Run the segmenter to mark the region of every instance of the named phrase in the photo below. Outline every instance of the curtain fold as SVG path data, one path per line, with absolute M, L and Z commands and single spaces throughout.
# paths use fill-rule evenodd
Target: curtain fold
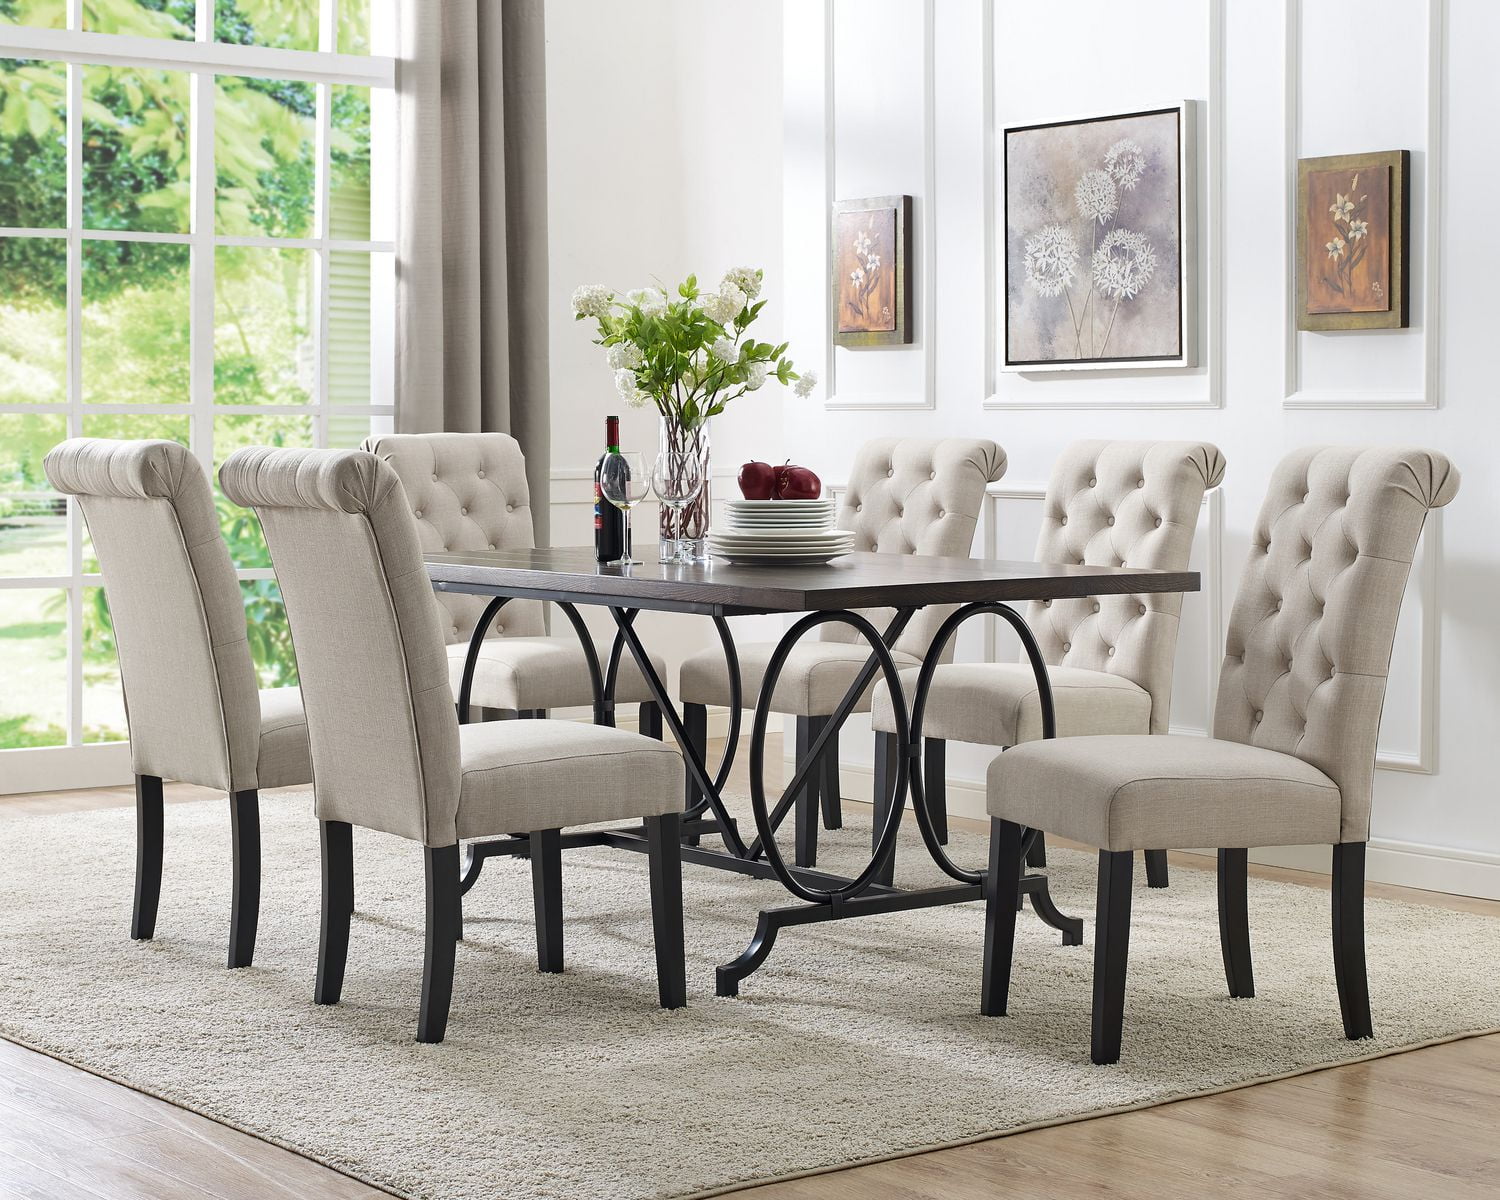
M 550 425 L 543 0 L 400 0 L 397 74 L 399 211 L 397 226 L 396 384 L 397 425 L 400 432 L 507 432 L 518 439 L 525 457 L 538 545 L 549 544 Z

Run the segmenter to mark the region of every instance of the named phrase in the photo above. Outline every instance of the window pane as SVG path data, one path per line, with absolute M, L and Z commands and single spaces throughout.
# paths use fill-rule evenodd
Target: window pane
M 5 663 L 5 687 L 0 688 L 0 749 L 59 745 L 67 743 L 66 714 L 67 690 L 67 594 L 66 590 L 0 589 L 0 651 Z
M 248 639 L 260 686 L 266 688 L 298 685 L 297 668 L 283 602 L 276 580 L 242 580 L 241 585 L 246 612 Z
M 370 54 L 370 29 L 371 9 L 370 0 L 338 0 L 338 27 L 337 50 L 342 53 L 357 54 Z M 387 4 L 391 0 L 382 0 Z
M 372 404 L 370 359 L 371 335 L 371 255 L 359 252 L 329 252 L 328 383 L 329 403 L 368 406 Z
M 354 449 L 359 447 L 367 436 L 394 433 L 394 418 L 390 416 L 372 416 L 367 414 L 332 411 L 328 418 L 328 447 L 340 449 Z
M 92 241 L 83 242 L 82 388 L 84 402 L 116 404 L 185 404 L 190 402 L 190 249 L 185 245 Z
M 45 477 L 42 462 L 48 450 L 67 437 L 66 418 L 62 415 L 37 416 L 17 414 L 0 414 L 0 577 L 39 577 L 68 575 L 66 500 L 53 491 Z M 5 651 L 0 650 L 0 662 L 4 662 Z
M 66 399 L 67 329 L 66 296 L 66 244 L 63 239 L 43 238 L 0 238 L 0 279 L 4 280 L 3 298 L 0 302 L 0 405 L 65 403 Z
M 242 405 L 312 403 L 316 380 L 316 362 L 313 338 L 313 251 L 223 246 L 216 251 L 215 347 L 215 403 Z
M 190 227 L 190 155 L 189 76 L 186 72 L 155 70 L 131 66 L 90 66 L 83 68 L 83 215 L 85 228 L 187 233 Z
M 215 123 L 216 171 L 216 228 L 221 235 L 241 236 L 304 237 L 311 235 L 314 179 L 314 86 L 306 82 L 222 76 L 216 82 Z
M 318 0 L 217 0 L 215 8 L 215 40 L 239 44 L 269 46 L 289 49 L 318 50 Z
M 214 484 L 221 525 L 234 563 L 239 568 L 269 567 L 271 563 L 258 523 L 250 510 L 233 505 L 218 490 L 217 475 L 219 466 L 237 449 L 247 446 L 281 446 L 308 447 L 313 444 L 313 421 L 309 415 L 284 416 L 271 414 L 217 415 L 214 421 Z
M 370 88 L 336 85 L 330 88 L 330 165 L 329 236 L 337 239 L 368 240 L 370 236 L 371 115 Z
M 31 60 L 0 58 L 0 227 L 62 229 L 66 222 L 66 73 L 62 64 Z
M 115 641 L 105 589 L 99 586 L 88 586 L 83 589 L 82 612 L 83 678 L 82 710 L 83 742 L 123 741 L 128 735 Z
M 83 29 L 88 31 L 146 37 L 172 38 L 179 40 L 193 40 L 195 27 L 195 0 L 83 0 Z
M 66 0 L 0 0 L 0 25 L 17 25 L 31 27 L 63 29 L 66 25 Z

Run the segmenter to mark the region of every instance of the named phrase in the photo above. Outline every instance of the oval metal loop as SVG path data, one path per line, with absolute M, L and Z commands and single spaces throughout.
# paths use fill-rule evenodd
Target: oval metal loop
M 730 703 L 729 726 L 726 745 L 715 780 L 715 787 L 722 792 L 731 771 L 741 727 L 743 694 L 740 665 L 736 647 L 726 619 L 720 615 L 713 618 L 724 651 L 730 687 Z
M 929 689 L 943 652 L 961 625 L 974 616 L 989 614 L 1005 619 L 1018 635 L 1039 684 L 1047 681 L 1047 667 L 1033 633 L 1021 615 L 1004 603 L 984 601 L 965 605 L 950 615 L 937 632 L 924 659 L 914 691 L 910 729 L 912 744 L 919 744 Z M 914 814 L 926 847 L 934 861 L 951 877 L 965 883 L 976 884 L 984 881 L 985 869 L 971 870 L 960 867 L 950 858 L 932 826 L 925 795 L 925 782 L 919 770 L 910 776 Z M 1050 685 L 1039 687 L 1043 739 L 1055 738 L 1055 714 Z
M 767 666 L 753 724 L 750 763 L 751 798 L 761 850 L 783 885 L 798 898 L 820 905 L 859 894 L 873 881 L 890 850 L 898 832 L 910 774 L 910 731 L 897 666 L 880 632 L 866 618 L 851 610 L 813 612 L 799 619 L 780 640 Z M 766 802 L 764 783 L 764 738 L 770 713 L 769 702 L 787 658 L 805 633 L 819 625 L 838 622 L 854 628 L 871 648 L 892 697 L 899 749 L 895 796 L 870 862 L 860 874 L 838 889 L 824 890 L 807 886 L 789 869 L 776 842 Z M 795 793 L 818 764 L 801 763 L 782 799 Z
M 558 606 L 566 615 L 574 629 L 583 650 L 594 696 L 594 705 L 596 720 L 601 715 L 605 699 L 605 685 L 595 645 L 581 616 L 573 604 L 559 601 Z
M 468 724 L 472 686 L 480 649 L 484 640 L 485 632 L 510 597 L 506 596 L 495 596 L 486 606 L 471 635 L 466 655 L 457 704 L 458 720 L 460 724 Z

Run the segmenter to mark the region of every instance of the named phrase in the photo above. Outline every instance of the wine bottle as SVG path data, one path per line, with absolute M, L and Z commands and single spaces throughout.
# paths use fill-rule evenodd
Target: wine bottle
M 606 417 L 606 450 L 596 464 L 594 475 L 594 542 L 596 561 L 601 563 L 614 562 L 626 556 L 624 541 L 624 516 L 621 510 L 604 498 L 601 483 L 605 457 L 619 451 L 619 417 L 612 415 Z

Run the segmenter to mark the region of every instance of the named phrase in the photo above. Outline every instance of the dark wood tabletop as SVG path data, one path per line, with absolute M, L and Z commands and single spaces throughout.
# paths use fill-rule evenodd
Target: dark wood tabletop
M 597 564 L 591 548 L 547 548 L 426 554 L 427 571 L 437 590 L 718 615 L 835 610 L 848 608 L 901 607 L 986 601 L 1012 602 L 1114 594 L 1198 591 L 1199 573 L 857 552 L 818 566 L 738 566 L 719 559 L 702 565 L 663 564 L 650 560 L 626 567 Z

